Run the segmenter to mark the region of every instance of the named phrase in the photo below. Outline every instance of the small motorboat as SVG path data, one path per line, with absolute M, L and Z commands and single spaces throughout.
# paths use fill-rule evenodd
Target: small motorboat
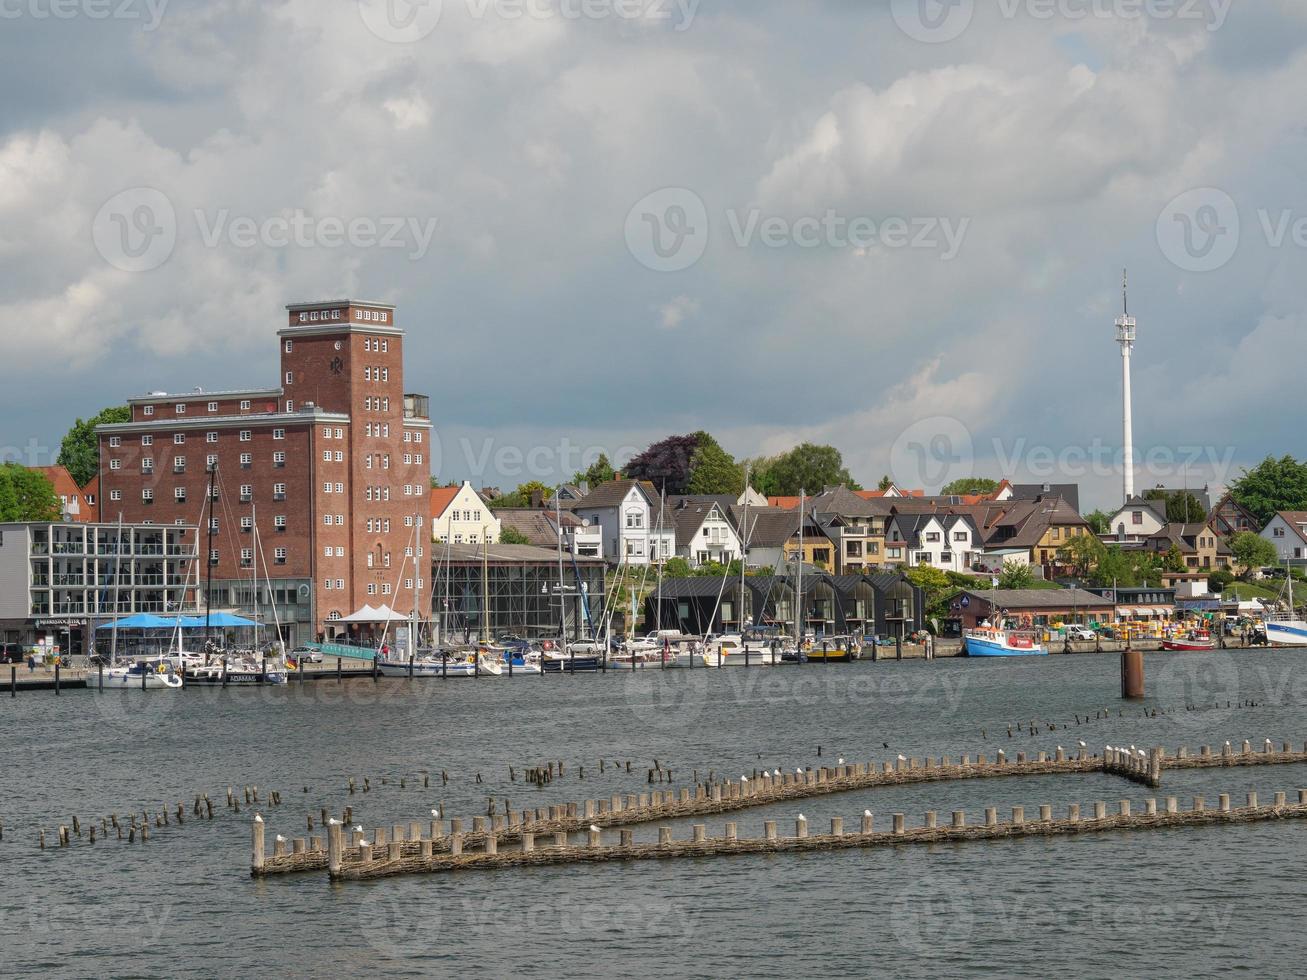
M 1191 630 L 1185 635 L 1165 638 L 1162 643 L 1163 650 L 1180 652 L 1189 651 L 1208 651 L 1216 648 L 1217 642 L 1207 630 Z
M 968 657 L 1000 657 L 1043 656 L 1048 655 L 1048 649 L 1044 647 L 1036 633 L 1026 630 L 1011 630 L 993 627 L 986 624 L 976 629 L 964 631 L 964 648 Z

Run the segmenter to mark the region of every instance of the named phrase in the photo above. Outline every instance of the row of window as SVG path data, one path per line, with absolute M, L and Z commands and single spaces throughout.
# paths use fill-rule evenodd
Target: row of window
M 278 532 L 283 531 L 287 528 L 287 518 L 283 515 L 278 515 L 274 517 L 274 526 Z M 252 516 L 242 516 L 240 519 L 240 527 L 244 530 L 250 530 L 253 526 L 253 520 Z M 220 520 L 217 516 L 209 518 L 209 527 L 216 532 L 220 530 Z
M 366 411 L 370 411 L 389 412 L 389 397 L 380 397 L 366 396 L 364 407 Z
M 176 403 L 174 406 L 174 415 L 185 415 L 187 411 L 187 403 Z M 219 403 L 215 401 L 208 401 L 206 408 L 207 412 L 212 413 L 217 413 L 219 409 Z M 155 405 L 143 405 L 142 410 L 144 416 L 154 416 L 155 412 Z M 251 400 L 240 400 L 239 405 L 239 411 L 249 411 L 251 408 Z
M 252 566 L 254 556 L 252 548 L 241 548 L 240 553 L 240 564 L 245 567 Z M 274 548 L 274 564 L 281 565 L 287 564 L 288 558 L 287 548 Z M 220 549 L 214 548 L 209 551 L 209 565 L 218 565 L 221 557 Z
M 284 501 L 287 497 L 287 485 L 283 483 L 273 484 L 272 500 L 277 501 Z M 146 487 L 141 489 L 141 498 L 144 503 L 152 503 L 155 498 L 154 488 Z M 183 486 L 174 487 L 174 498 L 178 503 L 187 501 L 187 488 Z M 253 497 L 252 487 L 242 487 L 241 500 L 248 503 Z M 122 489 L 111 489 L 109 499 L 113 501 L 122 501 Z M 217 486 L 211 494 L 215 500 L 219 495 Z
M 387 367 L 381 367 L 365 366 L 365 381 L 388 382 L 388 378 L 389 372 Z
M 205 441 L 210 444 L 219 442 L 219 431 L 207 431 L 205 435 Z M 282 428 L 273 428 L 272 434 L 273 439 L 279 441 L 286 439 L 286 430 Z M 238 441 L 245 442 L 252 441 L 252 430 L 239 430 Z M 109 448 L 119 448 L 122 444 L 122 436 L 113 435 L 109 437 Z M 173 433 L 173 444 L 178 445 L 186 444 L 186 433 Z M 153 445 L 153 434 L 143 434 L 140 441 L 142 446 L 148 447 Z
M 338 578 L 334 579 L 328 578 L 323 580 L 323 591 L 343 591 L 345 587 L 345 580 Z M 392 587 L 390 583 L 380 583 L 380 595 L 392 595 Z M 367 587 L 367 595 L 378 595 L 378 585 L 370 582 Z M 414 590 L 415 579 L 409 578 L 404 580 L 404 590 Z M 423 578 L 417 578 L 415 587 L 419 590 L 425 587 Z

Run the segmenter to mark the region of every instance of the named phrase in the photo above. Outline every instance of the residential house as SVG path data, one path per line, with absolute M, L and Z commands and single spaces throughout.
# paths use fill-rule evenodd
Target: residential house
M 1069 484 L 1008 484 L 1004 481 L 1011 494 L 1005 496 L 996 496 L 991 499 L 998 500 L 1012 500 L 1032 502 L 1056 496 L 1061 498 L 1072 510 L 1079 512 L 1080 506 L 1078 485 L 1073 483 Z
M 1251 512 L 1236 501 L 1228 491 L 1212 509 L 1207 521 L 1217 533 L 1226 539 L 1236 534 L 1246 532 L 1258 533 L 1261 528 L 1260 522 Z
M 1158 533 L 1167 523 L 1165 500 L 1146 500 L 1139 495 L 1128 499 L 1123 507 L 1112 516 L 1110 536 L 1121 542 L 1132 540 L 1141 541 Z
M 751 569 L 767 569 L 778 570 L 786 559 L 786 549 L 792 540 L 797 541 L 798 516 L 796 512 L 773 507 L 748 507 L 746 528 L 745 523 L 746 518 L 743 506 L 738 505 L 730 509 L 731 521 L 745 544 L 746 566 Z
M 1182 524 L 1173 522 L 1166 525 L 1157 533 L 1148 537 L 1145 543 L 1148 550 L 1160 555 L 1168 555 L 1174 548 L 1181 554 L 1186 570 L 1228 569 L 1232 563 L 1230 548 L 1227 541 L 1215 532 L 1209 523 Z
M 725 503 L 715 498 L 678 497 L 668 501 L 674 521 L 676 541 L 676 556 L 687 559 L 695 567 L 712 562 L 727 564 L 741 557 L 743 551 L 739 534 L 729 518 L 730 502 L 735 498 L 728 496 Z
M 836 571 L 840 574 L 855 574 L 879 569 L 884 563 L 885 532 L 892 509 L 891 497 L 865 498 L 860 494 L 841 486 L 826 489 L 811 499 L 811 509 L 825 534 L 833 542 L 836 560 Z
M 602 531 L 600 527 L 568 511 L 545 508 L 498 509 L 494 513 L 502 525 L 501 537 L 510 528 L 527 539 L 526 543 L 536 547 L 557 549 L 561 526 L 563 551 L 578 557 L 598 558 L 602 551 Z
M 578 501 L 584 498 L 590 489 L 587 483 L 583 482 L 579 484 L 562 484 L 557 488 L 556 495 L 560 505 L 564 509 L 569 509 Z
M 1276 514 L 1261 532 L 1261 536 L 1272 543 L 1276 549 L 1277 557 L 1280 562 L 1293 561 L 1301 561 L 1307 558 L 1307 512 L 1282 511 Z
M 62 519 L 67 522 L 82 523 L 94 523 L 99 521 L 101 512 L 98 497 L 99 477 L 97 473 L 85 487 L 79 487 L 67 469 L 61 465 L 48 466 L 30 468 L 46 477 L 49 481 L 59 502 Z
M 1077 537 L 1092 533 L 1087 522 L 1063 497 L 1055 495 L 1031 500 L 1017 499 L 993 506 L 1002 508 L 1000 515 L 990 523 L 977 523 L 976 527 L 984 532 L 984 550 L 977 557 L 975 565 L 992 572 L 1001 570 L 1003 562 L 1012 560 L 1039 567 L 1045 578 L 1054 578 L 1062 568 L 1058 553 Z
M 633 480 L 614 480 L 597 486 L 573 506 L 572 513 L 600 527 L 602 535 L 602 556 L 607 562 L 641 565 L 664 561 L 675 554 L 676 540 L 676 524 L 671 509 L 660 509 L 660 498 L 652 483 Z
M 459 486 L 439 487 L 429 490 L 432 541 L 458 544 L 494 543 L 500 540 L 501 524 L 499 519 L 468 481 Z

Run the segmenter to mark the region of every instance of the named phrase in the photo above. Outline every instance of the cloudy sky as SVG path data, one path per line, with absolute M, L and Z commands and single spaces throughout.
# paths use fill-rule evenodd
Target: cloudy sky
M 1307 8 L 1298 0 L 1152 0 L 1026 0 L 428 0 L 1 0 L 0 14 L 0 260 L 5 452 L 41 464 L 72 419 L 146 390 L 276 384 L 275 338 L 287 301 L 351 296 L 393 301 L 409 334 L 407 388 L 432 394 L 444 476 L 495 486 L 568 475 L 599 447 L 617 456 L 662 435 L 706 427 L 737 455 L 779 451 L 804 438 L 837 444 L 858 479 L 932 484 L 969 474 L 1080 481 L 1091 504 L 1114 505 L 1119 495 L 1120 359 L 1113 337 L 1125 265 L 1140 337 L 1135 356 L 1136 442 L 1151 469 L 1138 482 L 1215 482 L 1269 453 L 1302 453 L 1302 344 L 1307 264 L 1307 123 L 1297 95 L 1307 86 Z

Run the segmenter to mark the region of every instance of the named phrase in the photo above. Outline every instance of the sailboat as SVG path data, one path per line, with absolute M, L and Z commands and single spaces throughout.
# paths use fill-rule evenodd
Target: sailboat
M 1287 611 L 1270 616 L 1265 619 L 1266 638 L 1270 644 L 1281 646 L 1307 646 L 1307 621 L 1296 615 L 1293 594 L 1293 578 L 1291 569 L 1286 567 L 1286 595 Z
M 87 685 L 98 690 L 174 690 L 183 687 L 183 679 L 173 671 L 171 663 L 161 658 L 152 659 L 148 658 L 119 666 L 117 662 L 117 633 L 118 629 L 123 525 L 120 513 L 117 530 L 114 569 L 113 604 L 114 619 L 111 628 L 110 664 L 101 673 L 97 673 L 95 683 Z

